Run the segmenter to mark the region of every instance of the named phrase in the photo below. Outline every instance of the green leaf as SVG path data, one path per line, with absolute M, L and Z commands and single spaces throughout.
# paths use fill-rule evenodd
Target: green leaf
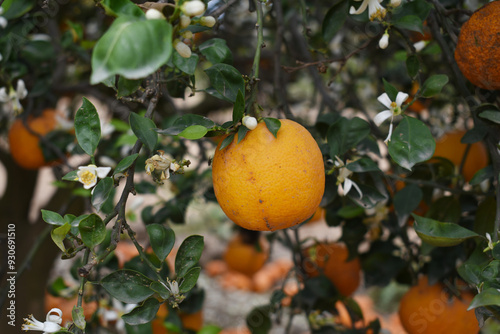
M 209 68 L 205 70 L 206 74 L 207 74 L 214 89 L 226 100 L 233 103 L 235 102 L 240 89 L 243 93 L 245 90 L 245 84 L 243 78 L 241 74 L 237 69 L 230 65 L 219 63 L 221 64 L 216 64 Z
M 362 158 L 347 164 L 346 167 L 349 170 L 358 173 L 363 172 L 367 172 L 380 171 L 380 170 L 376 162 L 369 158 Z
M 238 137 L 237 144 L 239 144 L 245 137 L 248 131 L 251 131 L 248 128 L 242 125 L 238 128 L 238 134 L 237 132 Z
M 443 247 L 455 246 L 461 243 L 467 239 L 481 236 L 476 233 L 461 226 L 453 223 L 446 223 L 427 218 L 422 217 L 412 214 L 415 220 L 414 225 L 415 231 L 422 240 L 434 246 Z
M 137 114 L 132 112 L 129 119 L 130 125 L 133 132 L 137 137 L 150 151 L 154 151 L 157 143 L 158 138 L 157 134 L 154 130 L 156 129 L 156 125 L 151 119 L 143 117 Z
M 500 274 L 499 276 L 500 270 L 500 260 L 492 260 L 487 266 L 483 268 L 481 275 L 484 280 L 484 281 L 489 282 L 496 283 L 500 283 Z
M 406 65 L 408 74 L 411 79 L 412 77 L 412 79 L 416 77 L 419 71 L 420 67 L 420 63 L 417 56 L 413 54 L 409 56 L 408 56 L 406 60 Z
M 99 212 L 102 206 L 107 200 L 111 193 L 114 187 L 114 182 L 111 177 L 107 177 L 100 180 L 95 187 L 92 194 L 91 201 L 93 207 Z
M 172 58 L 173 64 L 180 70 L 185 73 L 189 75 L 194 75 L 199 60 L 199 56 L 193 52 L 189 58 L 185 58 L 180 55 L 176 52 L 174 52 Z
M 151 284 L 150 288 L 160 295 L 159 296 L 164 300 L 166 300 L 170 297 L 170 293 L 168 289 L 161 283 L 157 281 L 156 281 Z
M 500 111 L 498 110 L 486 110 L 479 113 L 479 117 L 490 121 L 495 123 L 500 124 Z
M 186 128 L 180 133 L 178 135 L 187 139 L 194 140 L 200 139 L 206 135 L 208 131 L 208 129 L 201 125 L 193 125 Z
M 63 241 L 65 238 L 67 234 L 71 229 L 71 225 L 67 223 L 65 223 L 65 224 L 56 228 L 51 231 L 51 237 L 56 246 L 64 252 L 66 251 Z
M 149 236 L 152 249 L 162 263 L 171 251 L 175 243 L 175 234 L 173 230 L 169 228 L 165 228 L 163 225 L 157 224 L 151 224 L 146 226 L 147 232 Z
M 180 293 L 186 293 L 190 291 L 196 284 L 199 276 L 201 272 L 201 267 L 194 267 L 189 270 L 184 276 L 179 288 Z
M 135 4 L 128 0 L 103 0 L 99 3 L 103 6 L 107 15 L 116 17 L 124 15 L 127 16 L 131 16 L 141 18 L 145 18 L 144 12 Z
M 47 223 L 53 225 L 57 225 L 59 226 L 64 224 L 65 223 L 63 217 L 59 214 L 55 212 L 48 210 L 41 209 L 42 217 L 42 219 Z
M 120 76 L 118 80 L 118 88 L 117 86 L 118 92 L 117 97 L 119 98 L 131 95 L 137 91 L 141 85 L 142 81 L 142 79 L 137 80 L 133 80 L 127 79 L 122 76 Z
M 462 213 L 460 202 L 455 196 L 444 196 L 434 201 L 428 211 L 425 217 L 440 221 L 445 221 L 451 223 L 459 223 Z
M 411 31 L 415 31 L 421 33 L 423 33 L 423 22 L 418 16 L 414 15 L 406 15 L 392 22 L 397 28 L 402 29 L 406 29 Z
M 347 16 L 349 1 L 341 1 L 330 8 L 326 14 L 322 24 L 322 34 L 323 40 L 327 43 L 329 43 L 340 29 L 341 29 L 348 16 Z
M 422 86 L 421 93 L 422 97 L 431 97 L 441 92 L 442 88 L 447 84 L 449 80 L 447 76 L 442 74 L 440 75 L 434 75 L 430 77 L 426 80 Z
M 105 224 L 99 216 L 95 214 L 91 214 L 81 220 L 78 226 L 83 243 L 89 248 L 91 249 L 98 245 L 105 240 L 106 236 L 106 231 Z
M 224 139 L 221 143 L 219 149 L 220 150 L 221 150 L 228 146 L 233 142 L 234 138 L 234 134 L 232 134 L 224 138 Z
M 9 20 L 13 19 L 18 18 L 30 11 L 36 4 L 36 0 L 7 0 L 3 2 L 1 7 L 4 9 L 4 13 L 2 15 L 5 19 Z
M 215 127 L 217 125 L 213 121 L 206 117 L 194 114 L 187 114 L 177 118 L 169 128 L 160 130 L 155 130 L 159 133 L 165 135 L 179 135 L 182 131 L 191 126 L 195 125 L 199 125 L 205 128 L 210 129 Z
M 238 91 L 235 103 L 233 108 L 233 112 L 232 117 L 233 124 L 237 124 L 243 117 L 244 116 L 245 104 L 245 99 L 244 95 L 242 91 Z
M 500 305 L 500 291 L 494 288 L 487 288 L 475 296 L 471 302 L 467 310 L 471 310 L 478 307 L 485 306 L 495 305 L 496 306 Z
M 115 169 L 113 175 L 114 175 L 125 172 L 134 162 L 137 158 L 138 157 L 138 153 L 136 153 L 122 159 L 118 164 Z
M 75 170 L 68 173 L 62 177 L 62 180 L 73 181 L 78 181 L 77 170 Z
M 418 207 L 423 197 L 423 192 L 417 185 L 409 184 L 402 189 L 396 193 L 393 199 L 394 205 L 395 210 L 398 217 L 403 217 L 405 218 L 413 211 Z
M 391 101 L 395 101 L 398 93 L 398 91 L 393 85 L 388 82 L 383 78 L 383 83 L 385 92 L 387 93 Z
M 352 148 L 353 148 L 370 133 L 370 127 L 368 123 L 360 118 L 356 117 L 349 119 L 343 117 L 330 126 L 327 132 L 327 140 L 330 147 L 330 155 L 332 158 L 343 154 Z
M 258 306 L 251 310 L 246 319 L 246 323 L 252 334 L 268 334 L 271 328 L 272 328 L 272 324 L 270 316 L 271 310 L 271 305 L 264 305 L 262 306 Z
M 220 333 L 222 329 L 219 327 L 215 325 L 205 325 L 196 333 L 199 334 L 218 334 Z
M 112 296 L 122 302 L 131 304 L 140 302 L 151 296 L 155 292 L 149 288 L 153 281 L 140 273 L 132 270 L 123 269 L 111 273 L 100 281 L 101 286 Z
M 191 235 L 185 239 L 179 248 L 175 260 L 175 271 L 178 278 L 183 278 L 187 273 L 190 269 L 197 265 L 202 253 L 204 246 L 204 240 L 202 236 L 196 235 Z
M 140 305 L 136 307 L 130 312 L 122 316 L 123 321 L 130 325 L 136 325 L 145 324 L 150 322 L 154 319 L 159 308 L 160 304 L 158 300 L 154 298 L 148 298 Z
M 411 170 L 414 165 L 429 159 L 433 156 L 435 149 L 435 141 L 428 127 L 422 122 L 414 118 L 405 116 L 398 126 L 396 127 L 388 144 L 389 153 L 394 161 L 404 168 Z
M 128 79 L 138 79 L 143 78 L 155 72 L 158 68 L 166 63 L 172 54 L 172 26 L 164 20 L 135 20 L 128 16 L 117 18 L 105 34 L 99 39 L 94 48 L 92 56 L 92 66 L 91 83 L 96 84 L 106 79 L 111 76 L 118 74 Z
M 86 324 L 83 307 L 75 305 L 72 310 L 72 315 L 73 323 L 74 323 L 76 327 L 81 328 L 79 329 L 84 330 L 86 326 Z
M 279 119 L 267 117 L 263 119 L 268 129 L 273 135 L 276 139 L 279 130 L 281 126 L 281 123 Z
M 83 103 L 76 113 L 74 122 L 76 138 L 80 146 L 88 155 L 93 156 L 101 137 L 101 132 L 99 116 L 93 104 L 83 96 Z
M 470 185 L 478 185 L 484 181 L 486 180 L 494 177 L 494 169 L 492 165 L 488 165 L 488 166 L 481 169 L 475 173 L 473 177 L 469 182 Z
M 202 55 L 206 57 L 208 61 L 209 61 L 213 64 L 223 63 L 231 65 L 233 61 L 232 56 L 231 50 L 227 47 L 226 40 L 218 38 L 213 38 L 201 44 L 198 48 Z

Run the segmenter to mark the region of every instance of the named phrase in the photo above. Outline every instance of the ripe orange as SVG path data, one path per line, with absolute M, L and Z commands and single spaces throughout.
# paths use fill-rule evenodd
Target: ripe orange
M 202 328 L 203 324 L 203 314 L 202 310 L 192 313 L 186 313 L 179 310 L 179 315 L 182 325 L 184 329 L 189 330 L 196 332 Z M 161 304 L 155 319 L 151 322 L 153 334 L 167 334 L 170 332 L 164 327 L 163 323 L 165 319 L 168 315 L 168 309 L 165 304 Z
M 46 161 L 40 146 L 40 139 L 28 130 L 43 136 L 55 129 L 58 123 L 56 118 L 57 110 L 49 109 L 45 109 L 40 116 L 36 117 L 29 116 L 26 123 L 28 128 L 24 125 L 23 120 L 19 118 L 14 121 L 9 131 L 9 144 L 12 157 L 18 165 L 26 169 L 34 170 L 48 165 L 53 161 Z
M 475 85 L 484 89 L 492 90 L 496 90 L 500 89 L 500 49 L 498 46 L 500 43 L 500 1 L 492 1 L 474 12 L 467 22 L 464 23 L 459 34 L 457 45 L 455 52 L 455 59 L 461 71 L 467 79 Z
M 467 311 L 468 306 L 473 297 L 472 293 L 466 292 L 461 292 L 460 299 L 447 293 L 443 284 L 439 283 L 432 285 L 428 285 L 428 278 L 425 276 L 419 280 L 418 285 L 411 288 L 403 297 L 400 302 L 399 313 L 402 325 L 409 334 L 428 334 L 443 333 L 466 334 L 473 334 L 479 332 L 479 326 L 473 310 Z
M 456 131 L 444 135 L 443 137 L 436 141 L 436 147 L 434 157 L 443 157 L 453 162 L 455 166 L 460 166 L 463 157 L 467 147 L 467 145 L 460 142 L 466 131 Z M 471 180 L 475 173 L 488 165 L 488 153 L 485 145 L 481 142 L 477 142 L 472 144 L 468 152 L 466 160 L 462 170 L 462 174 L 467 182 Z
M 213 180 L 215 195 L 222 209 L 231 220 L 245 229 L 273 231 L 290 227 L 301 223 L 313 215 L 318 207 L 324 192 L 325 176 L 322 154 L 316 142 L 309 132 L 298 123 L 288 120 L 282 120 L 276 139 L 267 128 L 264 122 L 260 122 L 254 130 L 248 132 L 243 140 L 239 144 L 237 135 L 229 146 L 221 150 L 217 147 L 213 160 Z
M 250 231 L 248 232 L 240 232 L 232 238 L 228 244 L 223 257 L 229 269 L 239 272 L 251 277 L 259 270 L 261 269 L 267 260 L 269 255 L 269 245 L 266 239 L 262 235 L 258 234 L 254 231 Z
M 310 277 L 316 277 L 322 272 L 335 286 L 341 295 L 346 296 L 352 295 L 357 289 L 360 284 L 361 278 L 361 266 L 359 258 L 356 257 L 348 262 L 349 253 L 347 247 L 341 243 L 319 243 L 305 249 L 304 256 L 303 268 L 306 274 Z

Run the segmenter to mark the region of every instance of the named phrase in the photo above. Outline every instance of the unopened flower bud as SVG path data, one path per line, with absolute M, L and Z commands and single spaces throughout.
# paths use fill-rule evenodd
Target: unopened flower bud
M 413 44 L 414 48 L 415 48 L 416 52 L 420 52 L 421 50 L 425 48 L 425 46 L 430 42 L 423 40 L 418 42 L 417 42 Z
M 189 26 L 191 22 L 191 21 L 190 17 L 183 15 L 181 15 L 179 24 L 181 29 L 183 29 Z
M 198 0 L 192 0 L 190 1 L 184 2 L 181 8 L 181 11 L 187 16 L 191 17 L 198 16 L 204 13 L 205 11 L 205 5 L 202 1 Z
M 178 41 L 174 42 L 174 47 L 179 54 L 180 55 L 184 58 L 190 58 L 191 56 L 191 50 L 189 46 L 182 42 L 177 40 Z
M 401 0 L 391 0 L 390 3 L 391 6 L 393 7 L 397 7 L 401 5 Z
M 148 10 L 145 15 L 146 17 L 146 19 L 150 20 L 165 19 L 165 17 L 163 14 L 163 13 L 156 9 L 152 8 Z
M 207 27 L 211 27 L 210 28 L 214 26 L 216 22 L 216 19 L 212 16 L 202 16 L 200 20 L 200 24 Z
M 379 41 L 379 47 L 382 49 L 386 49 L 389 43 L 389 35 L 386 31 Z
M 191 39 L 193 37 L 193 33 L 191 31 L 187 30 L 183 32 L 182 32 L 181 36 L 186 39 Z
M 256 118 L 254 117 L 248 116 L 244 116 L 242 120 L 242 124 L 250 130 L 252 130 L 256 128 L 258 124 Z

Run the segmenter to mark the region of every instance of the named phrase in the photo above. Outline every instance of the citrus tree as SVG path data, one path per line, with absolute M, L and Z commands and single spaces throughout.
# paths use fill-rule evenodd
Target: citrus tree
M 21 326 L 17 314 L 40 313 L 52 259 L 59 257 L 72 265 L 65 267 L 74 284 L 61 276 L 49 282 L 48 293 L 53 297 L 73 297 L 68 310 L 61 310 L 62 302 L 48 309 L 45 322 L 28 317 L 21 329 L 63 333 L 114 331 L 132 333 L 192 332 L 219 333 L 221 328 L 203 325 L 200 316 L 205 292 L 197 286 L 204 241 L 201 232 L 177 241 L 172 224 L 185 224 L 188 207 L 195 201 L 217 202 L 230 220 L 246 230 L 266 232 L 246 232 L 230 255 L 240 253 L 232 266 L 239 268 L 238 258 L 258 261 L 241 270 L 251 276 L 267 260 L 268 243 L 280 243 L 290 250 L 293 266 L 266 305 L 258 305 L 248 314 L 247 324 L 252 333 L 266 333 L 281 322 L 289 333 L 296 317 L 305 317 L 312 333 L 380 333 L 380 320 L 367 321 L 352 294 L 360 287 L 386 287 L 395 283 L 409 287 L 400 304 L 399 317 L 407 333 L 474 333 L 496 327 L 500 318 L 498 175 L 500 171 L 498 85 L 499 2 L 471 4 L 460 1 L 391 0 L 287 1 L 184 0 L 148 2 L 125 0 L 68 1 L 0 0 L 0 91 L 2 135 L 1 161 L 8 177 L 1 202 L 2 230 L 10 243 L 1 299 L 12 326 Z M 51 166 L 55 190 L 39 213 L 39 223 L 29 224 L 29 209 L 40 168 Z M 324 212 L 328 228 L 341 230 L 340 240 L 308 240 L 301 237 L 301 229 L 318 212 Z M 132 198 L 155 197 L 154 202 L 135 209 Z M 33 276 L 40 285 L 36 291 L 23 290 Z M 339 318 L 340 309 L 347 310 L 347 322 Z M 297 288 L 292 293 L 285 287 L 292 280 Z M 131 257 L 120 252 L 131 244 Z M 29 306 L 28 300 L 38 301 L 38 307 Z

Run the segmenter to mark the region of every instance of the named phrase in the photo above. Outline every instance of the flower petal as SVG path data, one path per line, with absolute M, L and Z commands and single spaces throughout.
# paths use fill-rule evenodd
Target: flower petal
M 388 108 L 391 108 L 391 104 L 392 102 L 387 93 L 384 93 L 378 97 L 378 101 Z
M 10 99 L 9 95 L 8 95 L 5 87 L 1 87 L 3 88 L 0 88 L 0 102 L 8 102 Z
M 406 93 L 402 92 L 398 92 L 397 96 L 396 97 L 396 104 L 400 107 L 405 100 L 410 96 Z
M 346 178 L 344 182 L 344 196 L 348 194 L 353 184 L 353 183 L 350 179 Z
M 20 79 L 20 80 L 17 81 L 16 94 L 16 95 L 19 100 L 23 99 L 27 96 L 28 92 L 25 85 L 24 81 Z
M 362 200 L 363 194 L 361 190 L 358 185 L 354 182 L 352 182 L 352 184 L 354 187 L 358 192 L 360 196 L 360 200 L 361 198 Z
M 349 13 L 352 14 L 350 15 L 354 14 L 358 15 L 363 13 L 366 9 L 370 0 L 363 0 L 362 4 L 360 6 L 357 10 L 352 6 L 351 5 Z
M 380 124 L 389 118 L 392 117 L 393 114 L 391 110 L 384 110 L 386 111 L 379 112 L 374 118 L 374 123 L 378 126 L 380 126 Z
M 97 167 L 96 169 L 96 173 L 99 178 L 105 178 L 110 171 L 111 171 L 111 167 Z
M 389 140 L 390 141 L 392 135 L 393 129 L 393 123 L 391 122 L 390 124 L 389 131 L 388 135 L 384 141 L 386 144 Z

